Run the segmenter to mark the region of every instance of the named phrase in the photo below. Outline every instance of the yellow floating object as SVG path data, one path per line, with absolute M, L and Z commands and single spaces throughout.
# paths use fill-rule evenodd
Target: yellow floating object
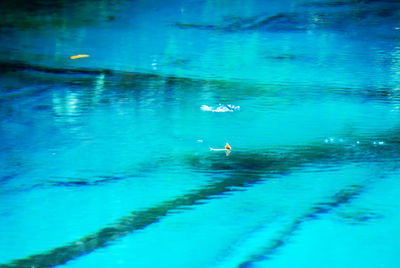
M 231 148 L 231 146 L 227 143 L 226 142 L 225 148 L 226 150 L 230 150 Z
M 70 59 L 76 59 L 81 58 L 88 57 L 91 55 L 81 54 L 79 55 L 75 55 L 70 57 Z

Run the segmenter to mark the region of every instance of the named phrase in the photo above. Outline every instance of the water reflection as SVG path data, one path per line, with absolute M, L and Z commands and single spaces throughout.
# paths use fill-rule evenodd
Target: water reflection
M 238 1 L 216 4 L 207 2 L 194 6 L 177 1 L 167 6 L 154 7 L 155 3 L 147 5 L 141 1 L 110 1 L 104 0 L 95 5 L 80 1 L 72 3 L 64 1 L 49 2 L 45 1 L 35 1 L 27 6 L 3 2 L 5 15 L 1 22 L 10 27 L 14 35 L 7 33 L 0 35 L 6 42 L 2 42 L 0 49 L 0 58 L 6 62 L 20 61 L 29 64 L 69 69 L 84 67 L 95 69 L 108 69 L 172 75 L 182 77 L 193 77 L 254 80 L 263 82 L 325 83 L 357 83 L 370 80 L 372 75 L 375 80 L 386 81 L 386 66 L 370 66 L 371 62 L 387 55 L 376 55 L 391 45 L 397 34 L 399 5 L 395 2 L 359 1 L 314 2 L 288 1 L 262 6 L 258 1 L 246 2 L 245 9 L 238 8 L 244 4 Z M 71 62 L 68 57 L 85 52 L 92 54 L 91 59 Z M 356 73 L 363 79 L 356 80 L 350 74 Z M 357 63 L 361 61 L 369 64 L 368 69 Z M 86 15 L 90 12 L 98 19 L 89 19 Z M 209 30 L 203 33 L 196 29 Z M 56 20 L 62 20 L 61 27 Z M 373 42 L 366 46 L 363 42 Z

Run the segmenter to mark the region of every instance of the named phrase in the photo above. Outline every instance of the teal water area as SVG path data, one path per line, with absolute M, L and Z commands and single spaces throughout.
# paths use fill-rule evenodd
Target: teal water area
M 0 2 L 0 267 L 374 267 L 399 267 L 399 238 L 400 83 L 400 4 L 396 1 L 256 1 L 155 1 L 100 0 L 96 1 L 17 1 Z M 210 151 L 209 147 L 222 148 L 227 141 L 233 147 L 230 152 Z M 89 54 L 87 58 L 69 59 L 77 54 Z

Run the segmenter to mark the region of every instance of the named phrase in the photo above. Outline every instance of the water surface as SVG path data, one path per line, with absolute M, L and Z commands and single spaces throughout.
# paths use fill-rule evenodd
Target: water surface
M 400 114 L 399 81 L 400 76 L 399 31 L 399 4 L 395 1 L 170 1 L 76 1 L 32 1 L 24 6 L 18 1 L 0 3 L 0 186 L 0 267 L 51 267 L 61 265 L 72 267 L 345 267 L 398 267 L 398 198 L 400 191 L 398 176 Z M 200 106 L 220 107 L 229 104 L 241 107 L 237 110 L 225 112 L 203 111 Z M 233 148 L 228 156 L 223 152 L 210 152 L 209 147 L 222 148 L 227 141 Z M 88 53 L 91 57 L 71 60 L 69 56 Z

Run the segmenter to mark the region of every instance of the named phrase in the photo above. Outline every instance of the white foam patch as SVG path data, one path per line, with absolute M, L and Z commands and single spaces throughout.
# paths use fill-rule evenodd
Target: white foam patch
M 219 112 L 231 112 L 238 111 L 240 110 L 240 106 L 236 106 L 231 104 L 224 105 L 220 104 L 217 106 L 211 106 L 203 105 L 199 108 L 204 111 Z

